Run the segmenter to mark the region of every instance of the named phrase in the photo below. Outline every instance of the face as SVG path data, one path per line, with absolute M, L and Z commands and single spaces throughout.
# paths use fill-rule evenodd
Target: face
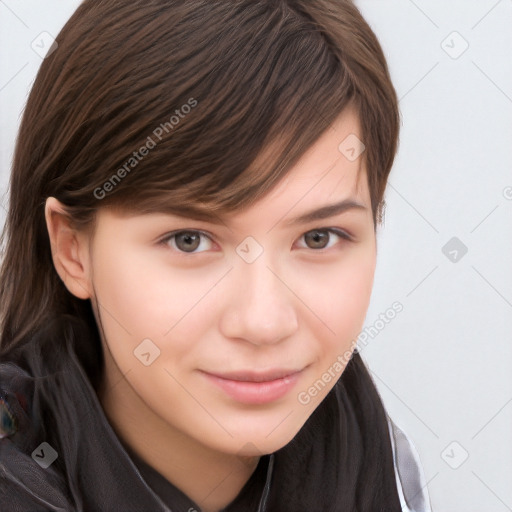
M 356 114 L 347 110 L 267 196 L 249 209 L 223 219 L 221 224 L 193 220 L 165 214 L 128 215 L 100 209 L 96 232 L 90 242 L 90 281 L 103 329 L 105 347 L 133 390 L 169 427 L 209 447 L 227 453 L 239 453 L 249 446 L 259 453 L 271 453 L 290 441 L 341 376 L 364 322 L 373 283 L 376 253 L 375 234 L 366 175 L 361 157 L 351 161 L 337 147 L 351 133 L 361 138 Z M 347 199 L 360 204 L 322 219 L 291 222 L 297 217 Z

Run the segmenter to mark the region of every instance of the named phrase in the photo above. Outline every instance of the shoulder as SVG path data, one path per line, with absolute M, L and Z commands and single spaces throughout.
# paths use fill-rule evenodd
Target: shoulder
M 68 498 L 65 483 L 59 474 L 53 471 L 46 469 L 34 462 L 33 458 L 22 449 L 7 436 L 3 436 L 0 440 L 0 503 L 8 510 L 19 512 L 42 512 L 50 510 L 61 511 L 74 509 Z
M 397 426 L 388 415 L 388 423 L 393 453 L 393 459 L 398 490 L 403 512 L 431 512 L 430 502 L 425 478 L 419 455 L 414 445 L 404 431 Z
M 12 363 L 1 362 L 0 367 L 0 497 L 1 509 L 19 512 L 33 512 L 53 510 L 72 510 L 71 504 L 68 500 L 67 490 L 64 479 L 55 469 L 38 464 L 33 456 L 34 450 L 41 442 L 38 422 L 34 421 L 30 397 L 32 393 L 30 376 L 20 367 Z

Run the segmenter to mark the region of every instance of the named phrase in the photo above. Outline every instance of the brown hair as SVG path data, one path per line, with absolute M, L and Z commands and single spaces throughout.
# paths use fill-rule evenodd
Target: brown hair
M 84 303 L 70 294 L 54 270 L 44 215 L 45 198 L 52 195 L 66 205 L 77 226 L 92 225 L 96 209 L 111 205 L 142 211 L 170 211 L 185 214 L 199 204 L 211 215 L 247 206 L 268 192 L 352 100 L 359 114 L 373 215 L 375 220 L 398 143 L 399 117 L 397 102 L 381 46 L 353 3 L 318 0 L 253 2 L 249 1 L 124 2 L 120 0 L 107 2 L 86 1 L 80 6 L 57 37 L 58 49 L 43 61 L 25 109 L 16 146 L 10 184 L 10 205 L 1 241 L 7 240 L 0 282 L 1 348 L 7 348 L 55 313 L 83 314 Z M 143 145 L 151 146 L 148 136 L 157 144 L 134 166 L 130 159 Z M 269 147 L 279 148 L 255 170 L 250 165 Z M 182 106 L 197 102 L 186 115 Z M 177 125 L 170 122 L 172 116 L 179 117 Z
M 400 117 L 398 103 L 381 45 L 356 7 L 349 0 L 175 0 L 84 0 L 57 37 L 58 48 L 43 60 L 24 111 L 16 145 L 10 183 L 10 206 L 1 239 L 6 248 L 0 276 L 1 354 L 5 355 L 49 321 L 65 314 L 82 320 L 89 326 L 95 325 L 90 303 L 70 295 L 54 269 L 44 214 L 45 199 L 52 195 L 65 205 L 75 226 L 93 230 L 96 210 L 107 206 L 141 212 L 167 211 L 184 215 L 200 210 L 208 217 L 243 209 L 269 192 L 350 103 L 355 106 L 359 117 L 374 222 L 378 221 L 387 179 L 397 149 Z M 101 350 L 98 336 L 94 350 Z M 373 387 L 368 375 L 365 386 Z

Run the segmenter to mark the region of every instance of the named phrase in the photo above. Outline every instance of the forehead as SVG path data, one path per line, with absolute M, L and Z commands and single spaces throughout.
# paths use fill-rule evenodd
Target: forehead
M 275 187 L 270 192 L 251 208 L 269 208 L 273 205 L 287 203 L 295 209 L 300 210 L 305 208 L 350 198 L 362 203 L 369 208 L 370 202 L 366 165 L 364 155 L 365 147 L 361 136 L 358 115 L 354 108 L 347 108 L 302 156 Z
M 276 210 L 290 212 L 287 217 L 296 217 L 301 212 L 347 199 L 363 204 L 366 208 L 371 209 L 365 157 L 365 147 L 362 139 L 358 113 L 353 105 L 349 105 L 317 140 L 298 160 L 278 183 L 259 201 L 243 209 L 223 217 L 223 221 L 227 223 L 241 219 L 250 212 L 259 215 L 263 212 Z M 260 159 L 264 162 L 265 154 Z
M 297 161 L 284 176 L 271 188 L 269 192 L 257 201 L 237 210 L 222 214 L 216 212 L 206 204 L 198 202 L 194 204 L 172 201 L 161 201 L 161 205 L 151 213 L 199 220 L 234 227 L 257 218 L 268 222 L 271 217 L 279 218 L 289 226 L 294 219 L 308 220 L 303 214 L 319 208 L 341 202 L 356 203 L 369 210 L 371 209 L 364 154 L 362 150 L 359 120 L 356 110 L 348 106 L 317 140 Z M 142 212 L 123 210 L 119 210 L 115 207 L 108 212 L 125 217 L 141 216 Z M 264 165 L 266 151 L 257 159 L 254 172 L 257 172 L 258 165 Z

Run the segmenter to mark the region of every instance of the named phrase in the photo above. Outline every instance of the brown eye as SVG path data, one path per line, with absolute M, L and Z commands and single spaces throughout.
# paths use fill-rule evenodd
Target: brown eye
M 319 248 L 321 249 L 325 247 L 329 240 L 329 234 L 325 231 L 315 230 L 305 234 L 305 238 L 306 242 L 310 248 L 318 249 Z
M 159 243 L 169 245 L 178 252 L 189 253 L 204 252 L 202 251 L 196 251 L 201 244 L 201 240 L 204 239 L 210 240 L 206 234 L 199 231 L 191 230 L 190 231 L 184 230 L 170 234 Z
M 326 228 L 324 229 L 315 229 L 308 232 L 303 235 L 303 236 L 308 248 L 313 249 L 323 249 L 327 247 L 332 238 L 332 235 L 336 235 L 334 236 L 340 238 L 347 240 L 351 240 L 351 236 L 341 230 L 330 228 Z
M 175 236 L 175 242 L 177 247 L 181 250 L 188 252 L 192 252 L 198 248 L 200 240 L 200 236 L 196 233 L 190 232 L 183 232 Z

